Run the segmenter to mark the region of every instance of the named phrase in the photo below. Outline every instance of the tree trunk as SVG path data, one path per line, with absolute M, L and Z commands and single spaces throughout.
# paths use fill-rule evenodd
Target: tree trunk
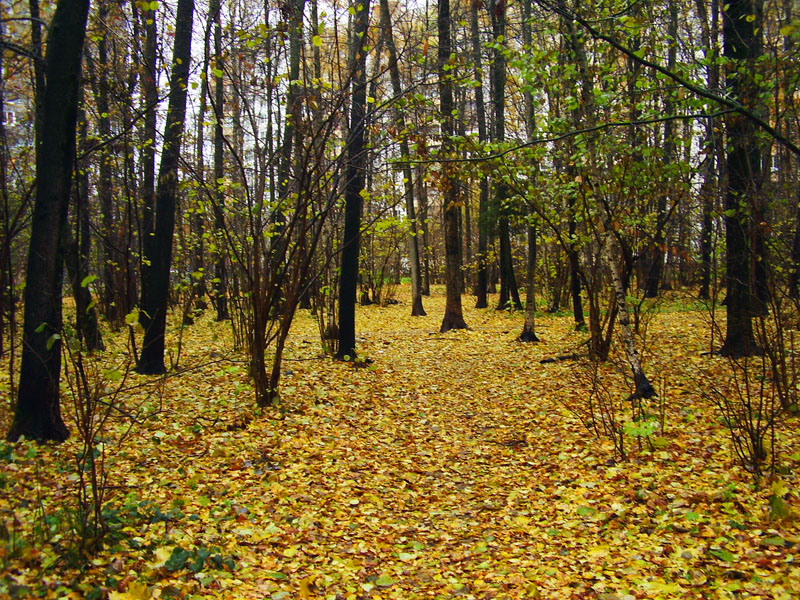
M 62 315 L 61 292 L 64 250 L 64 238 L 76 150 L 75 143 L 81 61 L 89 4 L 88 0 L 59 0 L 52 20 L 48 37 L 42 127 L 47 133 L 37 151 L 37 189 L 31 229 L 24 303 L 23 347 L 17 401 L 8 439 L 15 442 L 22 435 L 29 439 L 63 441 L 70 435 L 61 415 L 59 391 L 60 374 Z
M 443 333 L 452 329 L 464 329 L 468 327 L 463 318 L 460 288 L 461 276 L 460 249 L 461 245 L 458 233 L 458 191 L 456 178 L 449 163 L 442 163 L 443 216 L 446 268 L 446 307 L 440 330 Z M 439 0 L 437 21 L 439 44 L 437 59 L 439 87 L 442 146 L 442 155 L 447 158 L 452 152 L 452 136 L 454 131 L 453 116 L 453 81 L 450 69 L 451 49 L 450 24 L 450 0 Z
M 369 16 L 369 0 L 357 5 L 355 18 L 352 83 L 353 87 L 350 116 L 351 122 L 347 143 L 347 170 L 345 188 L 345 215 L 339 290 L 339 309 L 338 324 L 339 328 L 338 347 L 336 358 L 340 360 L 356 360 L 355 313 L 362 204 L 363 200 L 361 194 L 364 187 L 364 173 L 367 155 L 365 145 L 366 87 L 366 54 L 365 49 Z
M 719 353 L 733 357 L 750 356 L 761 352 L 755 340 L 752 322 L 753 308 L 752 262 L 754 249 L 752 244 L 754 209 L 760 193 L 761 169 L 761 155 L 752 121 L 737 113 L 729 113 L 725 120 L 728 143 L 726 158 L 728 182 L 725 198 L 725 221 L 727 247 L 726 264 L 727 299 L 726 303 L 727 321 L 726 338 Z M 727 83 L 731 96 L 745 106 L 754 107 L 758 105 L 759 88 L 753 77 L 754 61 L 761 53 L 759 11 L 751 0 L 734 0 L 727 4 L 723 13 L 723 53 L 731 62 Z
M 185 119 L 189 69 L 191 57 L 191 42 L 194 0 L 178 0 L 168 107 L 164 131 L 162 152 L 156 194 L 155 219 L 153 234 L 144 239 L 144 260 L 142 272 L 142 311 L 147 317 L 139 322 L 146 322 L 144 339 L 136 371 L 142 374 L 160 374 L 166 371 L 164 359 L 166 320 L 170 282 L 170 272 L 176 208 L 178 191 L 178 169 Z

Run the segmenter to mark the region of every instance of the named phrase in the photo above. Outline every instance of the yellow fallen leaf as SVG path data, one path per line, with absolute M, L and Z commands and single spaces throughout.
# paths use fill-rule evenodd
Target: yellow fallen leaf
M 146 584 L 138 582 L 133 582 L 129 584 L 127 591 L 123 592 L 119 592 L 113 591 L 109 593 L 109 600 L 148 600 L 151 596 L 150 590 Z
M 170 557 L 174 548 L 175 547 L 169 546 L 162 546 L 157 549 L 154 553 L 154 561 L 150 565 L 154 568 L 159 568 L 165 565 L 165 564 Z

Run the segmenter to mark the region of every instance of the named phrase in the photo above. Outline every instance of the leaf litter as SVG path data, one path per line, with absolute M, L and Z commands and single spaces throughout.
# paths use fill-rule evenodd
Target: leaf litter
M 245 363 L 232 349 L 227 327 L 205 316 L 183 332 L 182 372 L 165 380 L 148 419 L 136 427 L 134 438 L 114 450 L 107 483 L 114 488 L 109 508 L 113 534 L 104 549 L 82 566 L 68 559 L 69 517 L 75 494 L 74 439 L 58 447 L 8 446 L 1 466 L 0 591 L 10 597 L 143 599 L 162 598 L 490 599 L 537 598 L 792 598 L 799 589 L 796 456 L 772 486 L 753 488 L 749 474 L 737 466 L 724 425 L 699 391 L 700 372 L 725 369 L 723 360 L 700 356 L 708 344 L 704 315 L 687 312 L 659 312 L 648 326 L 648 368 L 667 382 L 663 436 L 654 448 L 631 441 L 628 460 L 616 460 L 611 442 L 594 436 L 569 406 L 591 399 L 575 360 L 540 365 L 540 360 L 579 348 L 584 334 L 571 331 L 571 318 L 545 315 L 537 319 L 542 344 L 516 343 L 523 314 L 465 309 L 470 330 L 436 334 L 444 298 L 426 298 L 427 318 L 409 317 L 407 305 L 358 308 L 358 354 L 373 360 L 367 369 L 321 357 L 312 316 L 300 313 L 288 345 L 279 407 L 257 411 L 250 397 Z M 797 421 L 778 432 L 783 451 L 798 452 Z M 126 402 L 137 406 L 136 388 Z M 105 444 L 113 448 L 113 430 Z

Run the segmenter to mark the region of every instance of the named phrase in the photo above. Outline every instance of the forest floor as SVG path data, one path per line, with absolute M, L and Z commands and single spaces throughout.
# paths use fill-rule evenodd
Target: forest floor
M 0 596 L 132 599 L 162 598 L 333 599 L 691 598 L 800 597 L 800 484 L 800 432 L 794 416 L 775 432 L 782 474 L 757 486 L 735 459 L 729 435 L 707 393 L 712 379 L 725 391 L 727 361 L 703 355 L 711 344 L 708 315 L 687 301 L 667 301 L 648 318 L 644 362 L 661 398 L 645 407 L 664 428 L 645 430 L 632 423 L 623 438 L 629 455 L 622 461 L 608 438 L 594 436 L 580 417 L 592 398 L 592 369 L 577 360 L 540 364 L 541 359 L 580 351 L 586 334 L 572 332 L 570 316 L 543 315 L 536 320 L 540 344 L 515 342 L 522 327 L 523 314 L 472 309 L 473 298 L 464 298 L 468 330 L 438 334 L 444 303 L 440 294 L 423 300 L 429 316 L 413 319 L 403 293 L 400 305 L 357 309 L 358 349 L 369 365 L 336 362 L 322 356 L 316 324 L 304 310 L 299 314 L 286 354 L 280 407 L 256 411 L 241 356 L 233 353 L 229 325 L 214 323 L 210 311 L 184 332 L 180 371 L 153 388 L 153 380 L 131 374 L 120 381 L 106 365 L 107 386 L 125 385 L 115 405 L 140 417 L 123 442 L 118 441 L 131 423 L 112 410 L 99 451 L 108 479 L 107 519 L 113 530 L 102 550 L 81 566 L 76 561 L 77 434 L 62 446 L 0 445 Z M 600 388 L 608 390 L 621 422 L 630 421 L 624 368 L 614 361 L 602 367 Z M 72 404 L 65 390 L 64 410 L 75 433 Z

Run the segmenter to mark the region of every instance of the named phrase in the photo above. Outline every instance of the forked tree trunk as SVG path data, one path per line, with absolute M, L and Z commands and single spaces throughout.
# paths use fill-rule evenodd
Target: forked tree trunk
M 59 0 L 51 23 L 47 46 L 46 77 L 41 125 L 46 134 L 37 148 L 37 188 L 31 228 L 24 302 L 23 344 L 18 393 L 13 419 L 7 438 L 13 442 L 23 435 L 28 439 L 62 441 L 70 435 L 61 415 L 59 391 L 60 386 L 62 311 L 61 293 L 64 252 L 63 232 L 66 225 L 76 151 L 75 147 L 81 62 L 89 4 L 88 0 Z
M 146 322 L 144 339 L 137 367 L 138 373 L 151 375 L 165 373 L 164 357 L 166 322 L 170 281 L 170 271 L 178 188 L 178 168 L 185 120 L 191 45 L 194 0 L 178 0 L 169 99 L 164 131 L 164 139 L 156 195 L 154 233 L 146 237 L 144 245 L 145 257 L 142 273 L 142 311 L 147 317 L 139 320 Z

